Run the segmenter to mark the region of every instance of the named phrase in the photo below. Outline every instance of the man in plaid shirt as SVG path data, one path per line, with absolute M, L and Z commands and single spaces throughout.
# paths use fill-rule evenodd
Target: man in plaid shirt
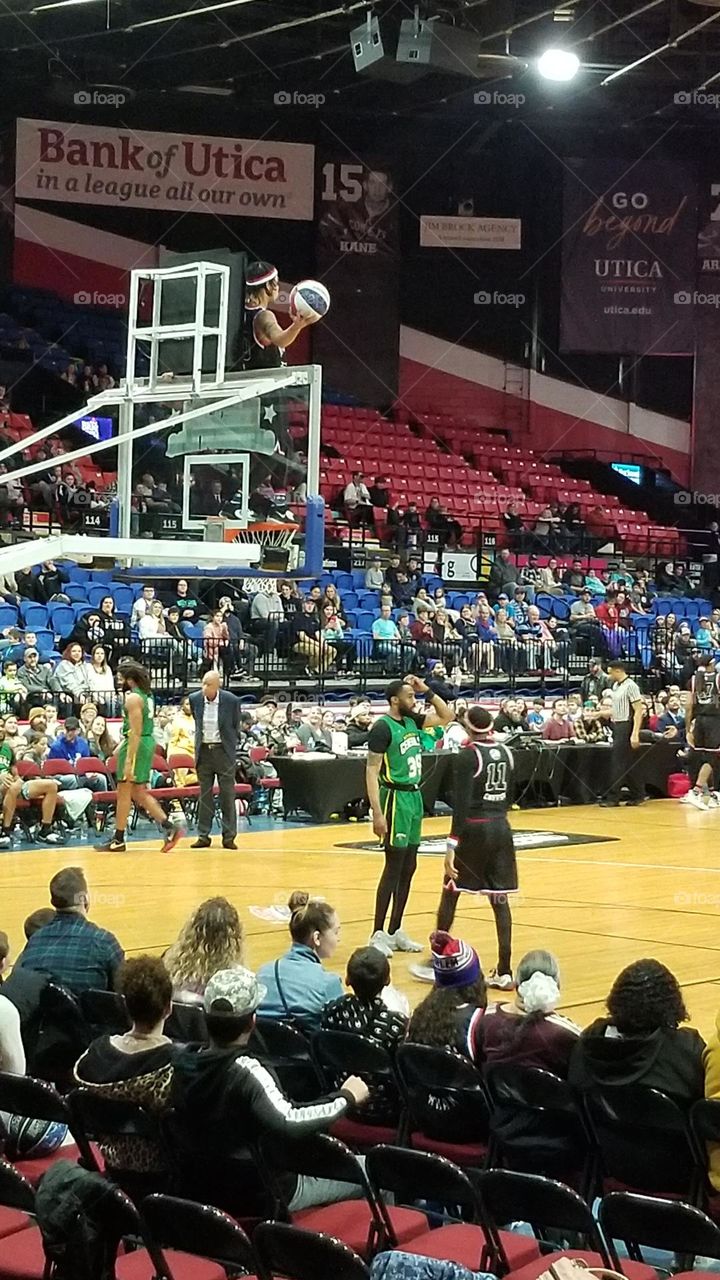
M 84 990 L 113 990 L 115 975 L 124 958 L 124 951 L 113 934 L 88 920 L 89 900 L 87 882 L 82 868 L 68 867 L 57 872 L 50 882 L 50 899 L 56 917 L 32 935 L 16 962 L 15 967 L 43 972 L 55 983 L 77 996 Z

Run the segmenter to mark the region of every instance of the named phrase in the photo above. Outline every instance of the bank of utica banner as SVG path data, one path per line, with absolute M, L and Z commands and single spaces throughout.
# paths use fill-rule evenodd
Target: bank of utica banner
M 313 218 L 314 188 L 314 146 L 263 140 L 140 131 L 121 127 L 72 124 L 41 120 L 19 119 L 17 123 L 16 175 L 16 198 L 73 204 L 104 205 L 210 213 L 220 217 L 233 216 L 309 220 Z

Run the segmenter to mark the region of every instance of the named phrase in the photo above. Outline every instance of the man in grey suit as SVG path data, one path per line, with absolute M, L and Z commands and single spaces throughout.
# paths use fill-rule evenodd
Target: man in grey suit
M 222 820 L 222 843 L 224 848 L 236 849 L 235 837 L 237 830 L 235 799 L 236 753 L 240 723 L 241 702 L 231 693 L 220 688 L 220 677 L 218 671 L 208 671 L 202 679 L 202 690 L 189 696 L 195 724 L 195 756 L 200 793 L 198 820 L 198 838 L 190 847 L 195 849 L 211 847 L 210 833 L 214 811 L 213 788 L 216 777 L 218 782 Z

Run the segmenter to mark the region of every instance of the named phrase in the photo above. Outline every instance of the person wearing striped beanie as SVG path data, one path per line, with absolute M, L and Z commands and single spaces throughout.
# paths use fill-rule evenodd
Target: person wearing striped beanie
M 408 1041 L 436 1047 L 450 1047 L 471 1058 L 478 1023 L 487 1008 L 487 990 L 478 954 L 472 946 L 442 930 L 437 930 L 430 936 L 431 958 L 435 986 L 413 1013 L 408 1030 Z

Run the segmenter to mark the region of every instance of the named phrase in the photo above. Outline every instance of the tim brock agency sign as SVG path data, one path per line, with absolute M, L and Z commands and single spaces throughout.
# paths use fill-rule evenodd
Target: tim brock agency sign
M 154 208 L 253 217 L 311 220 L 313 216 L 314 186 L 314 149 L 311 145 L 181 134 L 140 132 L 128 129 L 21 119 L 17 121 L 16 197 L 66 203 Z
M 697 195 L 695 181 L 680 164 L 665 158 L 651 157 L 637 163 L 624 159 L 572 161 L 568 164 L 564 184 L 562 263 L 561 344 L 562 350 L 627 354 L 679 354 L 693 351 L 693 307 L 685 303 L 692 298 L 695 281 L 695 249 L 697 233 Z

